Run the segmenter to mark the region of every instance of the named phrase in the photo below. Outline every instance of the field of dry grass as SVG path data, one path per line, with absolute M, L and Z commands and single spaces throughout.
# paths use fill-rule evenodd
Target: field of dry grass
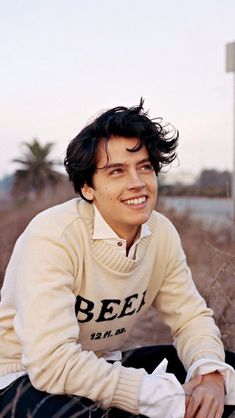
M 167 212 L 164 208 L 159 205 L 159 210 L 164 213 L 173 221 L 181 235 L 184 248 L 193 274 L 194 280 L 199 290 L 207 301 L 209 306 L 214 310 L 217 323 L 221 330 L 223 340 L 226 348 L 235 351 L 235 288 L 234 284 L 235 280 L 235 242 L 231 241 L 229 230 L 213 231 L 205 231 L 202 224 L 198 221 L 194 221 L 187 215 L 176 216 L 173 212 Z M 69 185 L 65 188 L 59 188 L 52 193 L 37 200 L 23 205 L 13 206 L 7 209 L 0 209 L 0 285 L 3 280 L 5 269 L 15 241 L 19 235 L 33 216 L 40 211 L 48 207 L 66 200 L 74 196 Z M 171 337 L 169 331 L 162 323 L 156 312 L 150 309 L 141 320 L 126 344 L 126 348 L 150 344 L 158 344 L 171 342 Z

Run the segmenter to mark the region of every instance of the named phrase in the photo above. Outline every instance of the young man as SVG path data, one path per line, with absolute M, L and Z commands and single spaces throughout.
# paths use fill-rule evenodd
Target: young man
M 135 416 L 189 418 L 221 418 L 225 403 L 234 404 L 235 369 L 224 362 L 224 352 L 219 332 L 212 318 L 212 312 L 198 293 L 192 281 L 178 234 L 170 221 L 154 210 L 157 198 L 157 176 L 162 166 L 170 163 L 175 157 L 178 133 L 170 136 L 158 121 L 151 120 L 143 110 L 143 102 L 132 108 L 118 107 L 105 112 L 78 134 L 68 146 L 65 166 L 75 190 L 82 197 L 44 211 L 33 219 L 17 242 L 7 270 L 1 294 L 0 317 L 0 409 L 3 417 L 76 417 L 126 417 Z M 145 347 L 123 353 L 122 347 L 134 325 L 151 304 L 159 310 L 164 320 L 171 328 L 175 346 Z M 228 353 L 227 361 L 234 364 L 234 354 Z

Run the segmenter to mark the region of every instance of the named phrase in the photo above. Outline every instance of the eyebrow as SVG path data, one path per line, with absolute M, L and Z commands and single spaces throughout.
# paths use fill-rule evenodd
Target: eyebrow
M 97 167 L 97 169 L 108 170 L 110 169 L 124 167 L 128 165 L 125 163 L 110 163 L 112 164 L 108 164 L 102 167 Z M 140 165 L 146 162 L 150 162 L 150 159 L 148 158 L 146 158 L 137 162 L 137 165 Z

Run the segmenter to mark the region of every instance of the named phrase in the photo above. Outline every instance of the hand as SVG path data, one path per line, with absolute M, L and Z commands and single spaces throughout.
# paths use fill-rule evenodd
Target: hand
M 224 407 L 224 380 L 222 375 L 218 372 L 214 372 L 201 376 L 197 376 L 192 379 L 189 383 L 182 385 L 185 391 L 186 399 L 186 407 L 185 418 L 221 418 L 223 413 Z
M 202 382 L 203 377 L 200 375 L 196 375 L 198 376 L 193 377 L 189 382 L 182 385 L 185 392 L 185 404 L 186 410 L 195 388 L 199 386 Z

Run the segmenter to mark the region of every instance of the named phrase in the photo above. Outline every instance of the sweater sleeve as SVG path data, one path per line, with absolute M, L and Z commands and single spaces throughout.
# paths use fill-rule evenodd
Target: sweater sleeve
M 172 224 L 170 224 L 165 242 L 164 255 L 167 259 L 165 272 L 163 281 L 158 294 L 155 300 L 155 305 L 160 312 L 164 321 L 171 329 L 172 335 L 176 346 L 177 352 L 187 371 L 192 363 L 201 358 L 206 358 L 224 361 L 224 350 L 220 338 L 220 333 L 218 328 L 215 324 L 212 310 L 207 307 L 205 301 L 198 292 L 192 279 L 190 270 L 187 264 L 185 255 L 177 232 Z
M 124 368 L 119 361 L 111 364 L 102 358 L 98 358 L 93 351 L 83 351 L 79 336 L 79 326 L 75 313 L 74 272 L 75 264 L 72 250 L 68 253 L 68 245 L 61 240 L 50 238 L 42 233 L 25 233 L 18 243 L 8 269 L 8 274 L 13 274 L 17 276 L 15 293 L 16 305 L 16 315 L 14 323 L 15 330 L 22 347 L 22 363 L 25 368 L 34 387 L 42 391 L 59 394 L 70 394 L 82 396 L 98 402 L 105 410 L 110 406 L 115 406 L 135 414 L 138 414 L 138 392 L 144 371 L 131 368 Z M 78 247 L 76 252 L 80 252 Z

